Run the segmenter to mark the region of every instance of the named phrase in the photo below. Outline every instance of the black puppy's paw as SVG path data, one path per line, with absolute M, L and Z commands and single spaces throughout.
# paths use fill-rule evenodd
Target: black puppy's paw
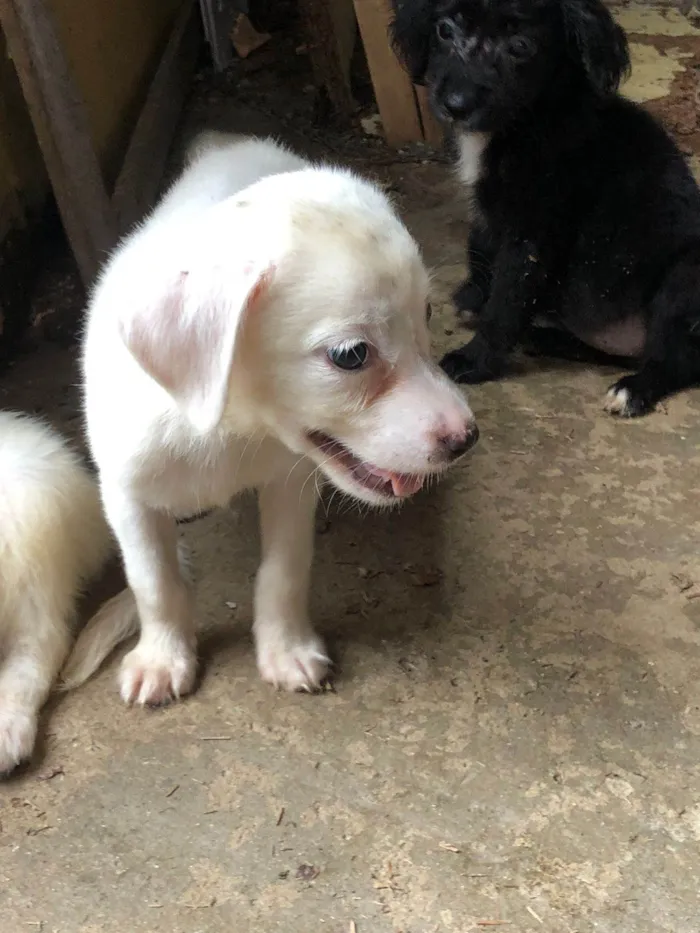
M 607 412 L 618 417 L 631 418 L 642 416 L 652 411 L 655 406 L 655 393 L 651 392 L 638 373 L 622 378 L 608 390 L 605 400 L 604 407 Z
M 481 349 L 480 343 L 477 337 L 468 344 L 445 355 L 440 362 L 441 367 L 451 380 L 459 384 L 479 384 L 496 379 L 500 374 L 501 367 L 495 366 L 485 355 Z
M 465 280 L 453 294 L 452 299 L 456 309 L 458 318 L 464 323 L 468 323 L 472 317 L 476 317 L 482 310 L 488 298 L 486 290 L 470 280 Z

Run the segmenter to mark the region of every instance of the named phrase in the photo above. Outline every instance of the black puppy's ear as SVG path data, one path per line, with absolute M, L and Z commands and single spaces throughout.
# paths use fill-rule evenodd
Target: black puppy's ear
M 609 11 L 600 0 L 563 0 L 562 7 L 565 28 L 569 43 L 574 47 L 593 86 L 601 93 L 611 93 L 617 90 L 622 80 L 628 74 L 630 67 L 629 48 L 625 32 L 615 21 Z
M 403 63 L 415 84 L 423 84 L 428 62 L 433 24 L 433 0 L 392 0 L 394 16 L 389 29 L 392 46 L 397 56 Z

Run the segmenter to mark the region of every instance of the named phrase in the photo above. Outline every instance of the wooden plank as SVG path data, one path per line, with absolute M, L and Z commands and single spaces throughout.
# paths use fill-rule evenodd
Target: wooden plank
M 351 89 L 351 64 L 357 36 L 357 21 L 354 8 L 353 0 L 330 0 L 329 8 L 334 34 L 336 49 L 340 68 L 347 87 Z
M 439 122 L 435 118 L 429 105 L 427 92 L 425 88 L 416 86 L 415 91 L 419 110 L 423 133 L 424 140 L 428 145 L 438 148 L 442 146 L 444 139 L 444 134 Z
M 0 23 L 7 39 L 8 48 L 18 74 L 66 231 L 86 289 L 94 279 L 104 255 L 114 244 L 116 237 L 116 223 L 105 187 L 98 158 L 91 139 L 85 107 L 74 83 L 60 46 L 56 26 L 44 0 L 0 0 Z
M 201 37 L 200 19 L 194 0 L 184 0 L 173 27 L 134 130 L 114 190 L 112 201 L 118 226 L 118 234 L 122 235 L 150 209 L 158 191 L 168 153 L 194 68 Z
M 409 77 L 395 56 L 390 44 L 388 30 L 391 19 L 391 9 L 389 0 L 353 0 L 376 98 L 387 142 L 391 145 L 398 146 L 411 142 L 422 141 L 423 135 L 415 92 Z
M 349 118 L 355 108 L 349 81 L 349 66 L 350 60 L 345 53 L 345 38 L 341 39 L 342 51 L 339 42 L 337 29 L 341 29 L 341 36 L 346 28 L 343 23 L 347 14 L 337 5 L 342 4 L 347 6 L 352 0 L 332 0 L 333 10 L 327 0 L 299 0 L 299 9 L 304 25 L 305 35 L 312 67 L 317 84 L 325 88 L 334 111 L 341 117 Z
M 248 13 L 248 4 L 239 4 L 230 0 L 199 0 L 205 38 L 209 46 L 214 66 L 216 71 L 223 71 L 234 60 L 233 49 L 231 39 L 231 33 L 240 12 Z

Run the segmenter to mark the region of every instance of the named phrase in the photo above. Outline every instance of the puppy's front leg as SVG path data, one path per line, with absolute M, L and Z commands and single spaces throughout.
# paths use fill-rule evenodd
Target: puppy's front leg
M 520 341 L 525 330 L 542 307 L 542 302 L 547 284 L 546 264 L 534 244 L 525 240 L 511 240 L 505 242 L 498 251 L 493 270 L 493 278 L 490 296 L 478 320 L 476 335 L 469 344 L 447 354 L 441 361 L 441 366 L 454 381 L 460 383 L 479 383 L 499 378 L 505 369 L 508 356 Z
M 26 591 L 15 594 L 14 605 L 20 614 L 19 618 L 10 620 L 15 630 L 8 634 L 0 677 L 0 774 L 8 772 L 31 755 L 34 747 L 39 713 L 70 647 L 68 623 L 55 612 L 55 606 L 45 604 L 46 593 Z
M 259 495 L 261 527 L 262 559 L 256 582 L 254 628 L 258 668 L 263 679 L 285 689 L 311 691 L 320 687 L 330 664 L 324 644 L 314 631 L 308 618 L 308 598 L 310 575 L 313 556 L 314 518 L 318 496 L 315 479 L 306 461 L 286 475 L 261 488 Z
M 467 258 L 469 273 L 468 277 L 452 295 L 458 316 L 463 323 L 470 325 L 483 309 L 489 297 L 492 288 L 493 266 L 495 255 L 495 249 L 485 227 L 475 220 L 472 224 L 469 234 L 467 252 Z
M 102 490 L 106 514 L 120 545 L 128 582 L 136 600 L 141 628 L 138 644 L 123 660 L 120 675 L 121 696 L 125 702 L 153 706 L 163 705 L 191 691 L 195 681 L 196 661 L 191 594 L 183 578 L 178 560 L 176 522 L 169 516 L 147 508 L 119 490 Z

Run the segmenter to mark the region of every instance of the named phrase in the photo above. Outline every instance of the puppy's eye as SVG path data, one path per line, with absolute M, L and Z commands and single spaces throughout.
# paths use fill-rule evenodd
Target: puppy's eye
M 327 355 L 330 361 L 338 368 L 345 371 L 356 371 L 362 369 L 369 359 L 369 348 L 367 344 L 363 342 L 359 342 L 351 345 L 331 348 L 327 351 Z
M 426 322 L 428 322 L 429 323 L 432 317 L 432 307 L 430 303 L 429 302 L 426 306 Z
M 438 38 L 441 42 L 448 43 L 452 41 L 455 37 L 455 26 L 451 19 L 443 18 L 437 21 L 436 26 L 436 33 Z
M 513 36 L 508 43 L 509 50 L 513 57 L 517 59 L 526 59 L 531 57 L 536 51 L 534 43 L 528 38 L 524 36 Z

